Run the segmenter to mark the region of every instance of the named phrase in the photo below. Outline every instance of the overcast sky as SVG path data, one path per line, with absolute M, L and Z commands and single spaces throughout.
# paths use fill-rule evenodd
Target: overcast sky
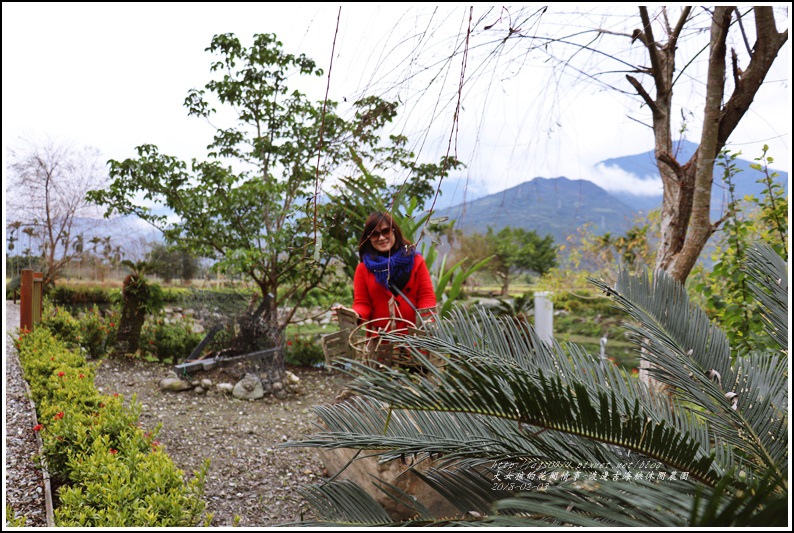
M 402 4 L 345 4 L 341 6 L 324 4 L 216 3 L 3 3 L 3 145 L 44 137 L 99 149 L 104 160 L 132 157 L 136 146 L 153 142 L 162 152 L 185 159 L 203 158 L 213 130 L 199 118 L 188 117 L 183 102 L 190 88 L 202 88 L 210 78 L 211 55 L 204 51 L 215 34 L 232 32 L 248 45 L 254 33 L 275 33 L 289 52 L 306 54 L 328 73 L 338 16 L 340 15 L 328 97 L 341 103 L 368 92 L 399 98 L 404 105 L 396 128 L 408 136 L 423 161 L 437 161 L 449 147 L 456 88 L 460 78 L 461 56 L 448 57 L 463 44 L 458 36 L 468 23 L 468 7 L 448 3 L 434 11 L 433 6 Z M 618 175 L 593 167 L 600 160 L 645 152 L 652 149 L 652 134 L 638 121 L 648 117 L 635 100 L 588 83 L 575 83 L 527 55 L 523 67 L 507 59 L 517 57 L 515 48 L 482 63 L 483 47 L 470 49 L 461 113 L 451 149 L 468 167 L 459 176 L 468 180 L 473 191 L 496 192 L 538 176 L 589 179 L 608 189 L 641 187 L 632 176 Z M 762 144 L 769 144 L 778 168 L 790 172 L 791 128 L 790 43 L 730 143 L 748 159 L 759 156 Z M 592 17 L 577 16 L 561 22 L 544 14 L 543 24 L 564 33 L 595 20 L 618 29 L 617 21 L 636 15 L 636 8 L 609 17 L 618 5 L 581 4 Z M 511 13 L 476 5 L 473 13 L 507 32 Z M 697 111 L 701 95 L 696 88 L 682 88 L 694 112 L 687 127 L 690 140 L 698 141 Z M 326 76 L 304 89 L 316 99 L 323 98 L 327 81 Z M 470 45 L 484 42 L 474 34 Z

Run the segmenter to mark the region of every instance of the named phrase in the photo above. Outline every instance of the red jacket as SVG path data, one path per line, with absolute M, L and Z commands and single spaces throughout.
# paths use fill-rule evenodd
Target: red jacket
M 354 278 L 354 297 L 353 308 L 359 315 L 362 321 L 368 321 L 382 318 L 386 320 L 373 323 L 368 329 L 384 328 L 388 326 L 389 310 L 389 301 L 394 296 L 398 311 L 395 315 L 416 324 L 416 314 L 412 306 L 400 296 L 394 295 L 388 289 L 377 283 L 375 276 L 366 267 L 363 262 L 358 265 Z M 433 308 L 437 303 L 429 272 L 423 257 L 417 253 L 414 260 L 414 264 L 408 282 L 402 290 L 403 294 L 410 300 L 417 309 Z M 404 327 L 404 323 L 397 322 L 394 328 L 398 329 Z

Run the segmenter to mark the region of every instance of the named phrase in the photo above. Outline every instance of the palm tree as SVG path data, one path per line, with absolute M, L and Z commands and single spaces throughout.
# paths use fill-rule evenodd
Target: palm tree
M 377 454 L 382 461 L 403 461 L 407 473 L 424 481 L 461 511 L 457 517 L 436 517 L 424 505 L 386 483 L 379 486 L 412 509 L 415 517 L 407 521 L 394 520 L 364 488 L 344 479 L 303 487 L 300 491 L 315 509 L 317 518 L 303 525 L 436 525 L 469 524 L 496 526 L 785 526 L 788 520 L 788 342 L 787 265 L 769 247 L 760 243 L 752 252 L 747 267 L 765 311 L 760 316 L 780 350 L 733 356 L 724 333 L 712 324 L 701 310 L 690 304 L 684 288 L 665 273 L 634 276 L 622 270 L 614 288 L 599 280 L 590 280 L 633 319 L 626 327 L 638 348 L 654 365 L 654 377 L 671 388 L 672 395 L 656 393 L 615 365 L 601 365 L 598 357 L 572 345 L 566 350 L 556 342 L 542 343 L 527 324 L 494 316 L 485 310 L 458 311 L 422 336 L 388 339 L 405 344 L 417 360 L 427 362 L 426 352 L 442 358 L 447 365 L 441 370 L 428 364 L 424 374 L 408 373 L 351 362 L 356 396 L 344 402 L 316 408 L 325 431 L 288 445 L 360 450 Z M 432 464 L 421 473 L 416 463 Z

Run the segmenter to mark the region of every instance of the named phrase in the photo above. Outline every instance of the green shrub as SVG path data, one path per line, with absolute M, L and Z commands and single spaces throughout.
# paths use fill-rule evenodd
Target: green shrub
M 163 303 L 178 303 L 182 301 L 184 297 L 188 293 L 185 289 L 175 288 L 162 288 L 162 299 Z
M 12 505 L 7 503 L 6 506 L 6 517 L 5 521 L 6 527 L 19 528 L 24 528 L 26 525 L 26 516 L 21 516 L 17 517 L 14 510 Z
M 94 441 L 90 452 L 74 458 L 70 464 L 74 477 L 83 480 L 79 486 L 68 487 L 60 492 L 61 505 L 55 512 L 56 525 L 68 527 L 175 527 L 189 525 L 198 525 L 205 507 L 202 498 L 207 465 L 191 480 L 185 483 L 182 471 L 175 468 L 171 460 L 153 440 L 149 450 L 125 447 L 115 448 L 109 437 L 101 436 Z
M 186 359 L 201 341 L 205 335 L 193 332 L 193 320 L 185 319 L 168 323 L 162 317 L 156 320 L 147 320 L 142 330 L 141 337 L 140 351 L 142 355 L 153 357 L 163 363 L 169 361 L 176 362 Z
M 45 301 L 42 311 L 42 318 L 41 325 L 51 331 L 53 335 L 63 342 L 69 348 L 75 348 L 79 346 L 81 338 L 80 333 L 80 322 L 75 318 L 64 307 L 48 305 Z
M 324 355 L 321 344 L 315 337 L 295 334 L 288 337 L 286 342 L 284 356 L 286 362 L 293 365 L 300 366 L 313 366 L 320 362 L 324 361 Z
M 87 357 L 92 358 L 98 358 L 104 356 L 115 343 L 118 319 L 118 314 L 115 310 L 105 315 L 95 306 L 79 318 L 80 330 L 80 345 Z
M 96 305 L 95 305 L 77 319 L 62 306 L 52 306 L 45 303 L 42 315 L 42 325 L 49 330 L 70 349 L 80 348 L 81 353 L 90 358 L 97 358 L 105 355 L 114 343 L 117 329 L 118 314 L 115 310 L 103 315 Z
M 112 302 L 115 294 L 120 290 L 113 288 L 106 288 L 98 286 L 75 286 L 60 284 L 53 288 L 49 296 L 53 302 L 60 304 L 69 305 L 102 304 L 107 304 Z

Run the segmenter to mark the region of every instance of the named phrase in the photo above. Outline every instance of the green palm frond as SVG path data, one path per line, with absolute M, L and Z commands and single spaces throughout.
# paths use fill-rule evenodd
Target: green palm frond
M 785 487 L 785 454 L 781 457 L 781 447 L 787 447 L 787 435 L 780 430 L 784 425 L 787 430 L 787 385 L 786 358 L 778 354 L 755 355 L 739 359 L 732 367 L 727 341 L 723 333 L 711 323 L 703 312 L 691 304 L 682 286 L 663 272 L 658 272 L 652 283 L 647 275 L 633 277 L 622 271 L 618 277 L 614 299 L 617 305 L 637 320 L 641 326 L 627 326 L 637 344 L 643 348 L 643 355 L 656 366 L 651 371 L 654 378 L 669 385 L 674 396 L 681 401 L 695 407 L 692 416 L 703 417 L 714 434 L 738 451 L 748 462 L 758 465 L 764 472 L 768 468 L 776 469 L 778 484 Z M 599 281 L 593 282 L 603 290 L 614 292 Z M 735 406 L 726 394 L 737 395 Z
M 746 270 L 752 277 L 750 287 L 752 291 L 758 299 L 761 316 L 767 325 L 766 330 L 770 337 L 775 340 L 782 350 L 788 350 L 788 292 L 787 263 L 769 246 L 756 246 L 748 248 Z
M 482 516 L 489 514 L 494 503 L 502 499 L 512 496 L 512 492 L 499 487 L 498 482 L 495 487 L 494 477 L 488 474 L 489 470 L 485 464 L 465 464 L 453 469 L 430 469 L 427 473 L 415 472 L 418 477 L 456 506 L 464 516 L 475 513 Z
M 485 456 L 494 461 L 520 458 L 524 460 L 550 461 L 564 451 L 571 461 L 582 462 L 618 463 L 631 457 L 591 442 L 549 432 L 542 432 L 528 440 L 527 435 L 532 429 L 509 420 L 468 413 L 441 411 L 411 411 L 389 408 L 387 404 L 369 398 L 355 397 L 342 404 L 314 407 L 321 421 L 318 433 L 298 442 L 285 442 L 284 446 L 318 447 L 328 449 L 342 448 L 368 450 L 361 458 L 376 455 L 384 462 L 394 460 L 413 463 L 432 458 L 440 468 L 448 462 L 470 460 L 475 463 Z
M 562 526 L 566 525 L 591 526 L 634 527 L 652 525 L 660 527 L 679 527 L 687 525 L 690 508 L 689 503 L 694 485 L 690 482 L 673 481 L 623 480 L 583 479 L 542 490 L 529 491 L 497 503 L 494 508 L 501 516 L 492 517 L 492 525 L 516 525 L 518 521 L 536 525 L 552 523 Z
M 550 521 L 559 525 L 640 527 L 651 525 L 658 527 L 736 526 L 779 527 L 787 523 L 787 498 L 774 494 L 770 486 L 762 486 L 757 491 L 737 493 L 731 491 L 726 481 L 713 488 L 684 481 L 663 481 L 633 480 L 629 482 L 621 481 L 588 480 L 540 491 L 525 492 L 515 497 L 499 501 L 493 508 L 499 515 L 490 517 L 489 524 L 497 526 L 548 525 Z
M 301 525 L 309 526 L 316 525 L 333 526 L 384 525 L 393 524 L 394 522 L 386 511 L 375 500 L 371 495 L 354 483 L 346 480 L 299 487 L 299 492 L 323 519 L 314 521 L 303 521 Z
M 596 384 L 570 379 L 566 383 L 557 376 L 548 377 L 541 371 L 535 374 L 514 366 L 472 358 L 455 361 L 448 359 L 444 372 L 437 375 L 435 380 L 414 377 L 391 370 L 374 369 L 359 363 L 352 366 L 359 377 L 351 388 L 361 394 L 387 403 L 396 409 L 466 412 L 514 421 L 519 426 L 527 426 L 524 435 L 528 436 L 540 429 L 554 430 L 629 449 L 660 460 L 675 467 L 689 470 L 692 476 L 703 480 L 714 479 L 717 474 L 711 467 L 712 459 L 696 440 L 680 431 L 664 418 L 658 418 L 661 411 L 645 408 L 637 398 L 618 397 L 616 391 L 607 391 Z M 419 337 L 406 342 L 413 346 L 423 344 L 423 338 Z M 416 352 L 413 356 L 422 362 L 422 353 Z

